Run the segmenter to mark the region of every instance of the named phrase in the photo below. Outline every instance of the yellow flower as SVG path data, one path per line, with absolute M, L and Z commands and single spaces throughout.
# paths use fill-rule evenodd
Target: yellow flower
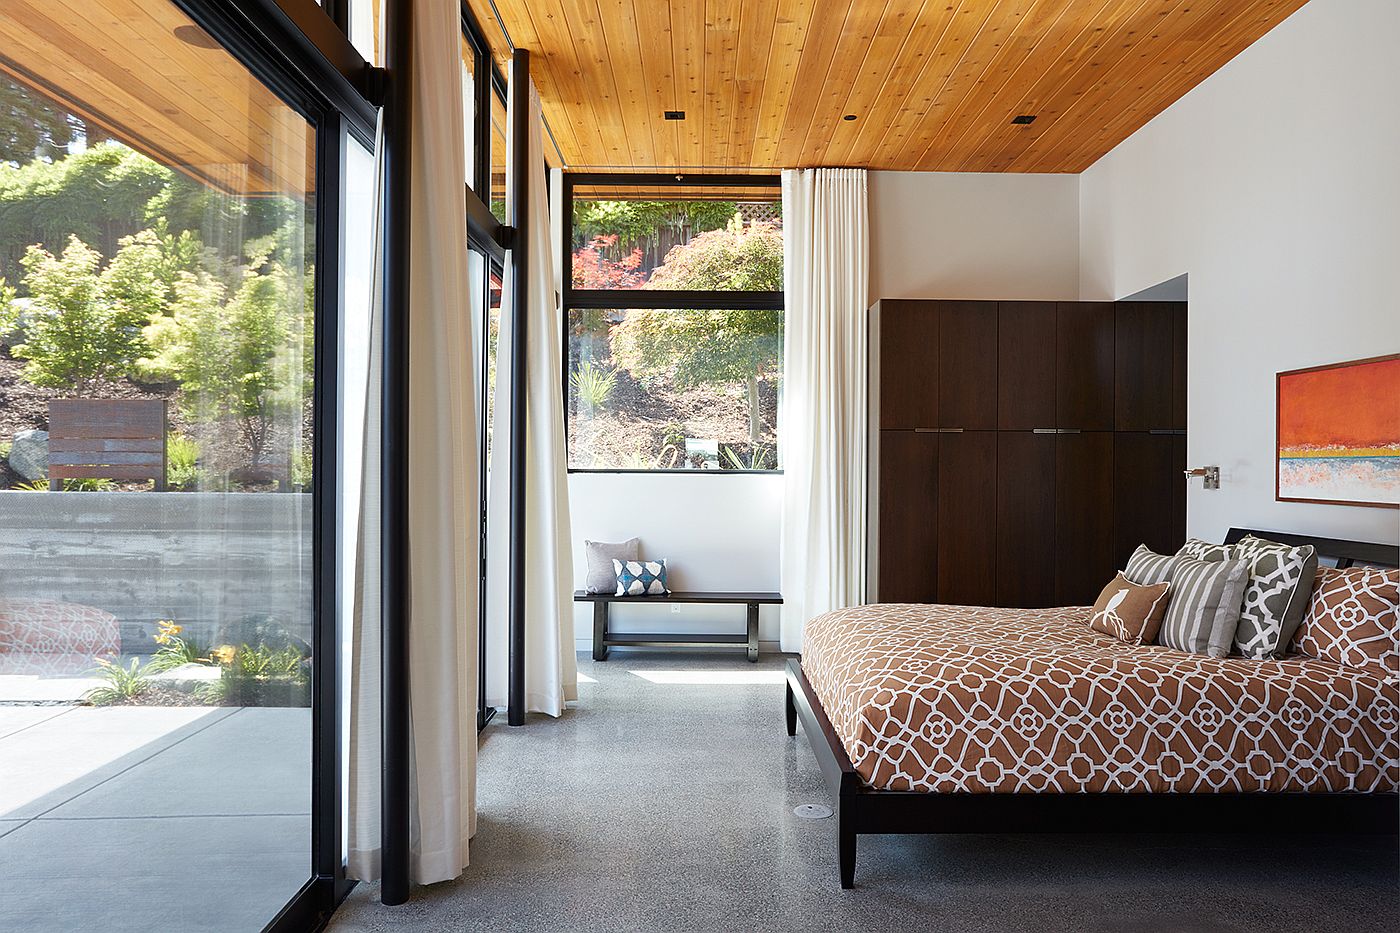
M 217 647 L 211 650 L 210 655 L 212 659 L 222 664 L 230 664 L 234 659 L 236 652 L 234 646 L 225 644 Z

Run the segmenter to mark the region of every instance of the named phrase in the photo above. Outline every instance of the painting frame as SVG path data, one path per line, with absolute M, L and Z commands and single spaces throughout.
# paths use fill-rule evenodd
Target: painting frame
M 1378 356 L 1326 364 L 1275 373 L 1275 442 L 1274 447 L 1275 501 L 1373 508 L 1400 509 L 1400 502 L 1386 502 L 1284 495 L 1282 476 L 1285 449 L 1283 441 L 1284 423 L 1284 380 L 1291 377 L 1363 366 L 1400 361 L 1400 352 Z

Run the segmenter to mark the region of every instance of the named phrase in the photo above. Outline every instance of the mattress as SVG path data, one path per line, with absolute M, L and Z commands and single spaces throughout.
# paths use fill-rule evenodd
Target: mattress
M 1400 784 L 1400 680 L 1297 655 L 1269 661 L 1206 657 L 1157 646 L 1129 646 L 1087 628 L 1088 607 L 1034 610 L 883 604 L 841 610 L 812 619 L 805 631 L 802 667 L 861 779 L 877 790 L 982 793 L 1085 792 L 1394 792 Z

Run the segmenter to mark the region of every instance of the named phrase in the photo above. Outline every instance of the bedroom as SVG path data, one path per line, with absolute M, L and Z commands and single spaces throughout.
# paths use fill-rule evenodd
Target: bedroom
M 377 930 L 1046 929 L 1390 930 L 1400 926 L 1400 607 L 1400 309 L 1390 273 L 1400 246 L 1397 6 L 1387 0 L 1074 0 L 579 2 L 572 0 L 23 1 L 0 11 L 0 204 L 0 526 L 0 929 Z

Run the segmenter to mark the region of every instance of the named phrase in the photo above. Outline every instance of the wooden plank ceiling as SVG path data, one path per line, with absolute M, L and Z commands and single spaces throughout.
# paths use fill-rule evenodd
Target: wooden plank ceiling
M 301 196 L 314 187 L 314 141 L 310 126 L 168 0 L 3 0 L 0 13 L 0 70 L 128 145 L 158 161 L 233 194 Z
M 691 170 L 764 171 L 793 166 L 851 166 L 904 170 L 1079 173 L 1303 5 L 1306 0 L 493 0 L 468 0 L 500 62 L 510 53 L 501 26 L 516 46 L 530 50 L 547 122 L 568 168 L 585 171 Z M 685 111 L 685 121 L 664 121 L 666 110 Z M 1035 115 L 1031 124 L 1012 124 L 1017 115 Z

